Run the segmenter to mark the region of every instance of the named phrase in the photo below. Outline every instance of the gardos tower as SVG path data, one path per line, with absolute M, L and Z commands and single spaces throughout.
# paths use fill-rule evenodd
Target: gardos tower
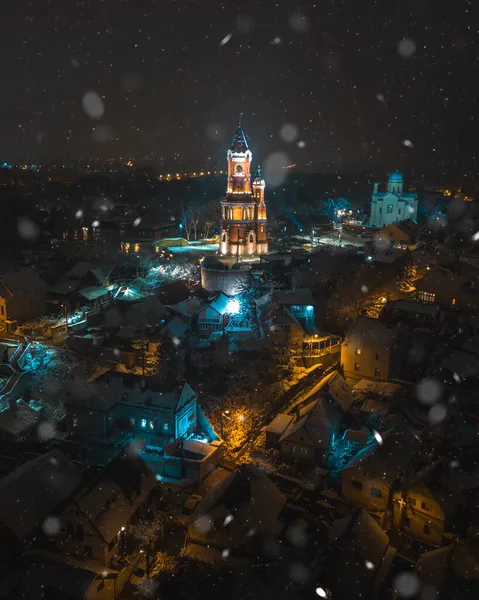
M 251 173 L 252 153 L 249 147 L 240 121 L 231 145 L 227 153 L 228 173 L 226 196 L 221 202 L 221 226 L 220 251 L 222 255 L 232 255 L 236 256 L 266 254 L 268 249 L 266 225 L 267 221 L 266 207 L 264 200 L 265 183 L 258 167 L 258 173 L 252 182 Z

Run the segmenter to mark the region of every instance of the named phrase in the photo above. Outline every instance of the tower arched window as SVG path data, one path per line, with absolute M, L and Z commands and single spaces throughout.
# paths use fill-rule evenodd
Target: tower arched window
M 226 242 L 226 233 L 224 233 L 222 237 L 222 241 L 225 242 Z
M 254 241 L 254 239 L 253 234 L 251 234 L 250 233 L 249 240 L 252 244 Z

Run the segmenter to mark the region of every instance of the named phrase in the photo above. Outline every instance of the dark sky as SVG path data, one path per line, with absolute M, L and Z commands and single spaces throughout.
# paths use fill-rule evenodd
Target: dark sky
M 236 126 L 239 112 L 244 112 L 243 124 L 256 158 L 263 160 L 270 152 L 284 151 L 292 162 L 321 164 L 331 162 L 343 169 L 377 165 L 388 169 L 439 164 L 474 167 L 478 133 L 477 114 L 479 2 L 424 0 L 325 0 L 297 5 L 285 0 L 242 1 L 184 0 L 30 0 L 18 0 L 2 3 L 0 81 L 0 158 L 29 156 L 38 161 L 72 157 L 173 156 L 221 160 Z M 85 113 L 97 109 L 95 93 L 103 99 L 103 117 L 94 119 Z

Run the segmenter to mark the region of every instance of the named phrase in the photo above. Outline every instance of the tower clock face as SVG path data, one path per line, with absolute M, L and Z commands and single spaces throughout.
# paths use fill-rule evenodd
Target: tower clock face
M 240 165 L 236 165 L 235 171 L 237 174 L 241 174 L 243 171 L 243 167 Z

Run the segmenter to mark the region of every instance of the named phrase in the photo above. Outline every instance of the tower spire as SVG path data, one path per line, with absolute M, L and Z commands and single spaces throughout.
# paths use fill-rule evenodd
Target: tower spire
M 243 113 L 241 113 L 239 114 L 238 127 L 241 128 L 242 126 L 242 119 Z

